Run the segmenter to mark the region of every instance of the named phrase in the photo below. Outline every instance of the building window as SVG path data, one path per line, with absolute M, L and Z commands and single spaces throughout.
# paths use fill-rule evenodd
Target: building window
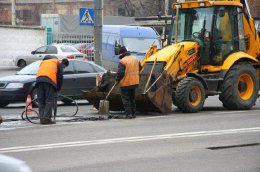
M 126 16 L 125 9 L 121 8 L 118 8 L 118 15 L 121 16 Z
M 30 10 L 23 10 L 23 16 L 24 20 L 30 20 L 32 17 L 32 11 Z
M 32 19 L 32 10 L 17 10 L 16 13 L 17 13 L 17 17 L 21 20 L 26 21 L 28 21 Z

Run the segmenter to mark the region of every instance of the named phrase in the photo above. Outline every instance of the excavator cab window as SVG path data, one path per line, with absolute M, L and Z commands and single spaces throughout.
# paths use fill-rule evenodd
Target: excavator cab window
M 205 38 L 209 37 L 209 33 L 211 29 L 213 12 L 214 8 L 210 7 L 211 8 L 205 8 L 185 9 L 180 9 L 178 20 L 177 21 L 174 17 L 172 21 L 172 26 L 169 37 L 169 44 L 170 44 L 174 43 L 175 37 L 176 22 L 178 21 L 178 42 L 187 41 L 194 41 L 199 42 L 201 45 Z
M 246 52 L 247 48 L 246 45 L 246 41 L 244 27 L 243 18 L 243 14 L 244 14 L 241 8 L 237 8 L 237 12 L 238 12 L 237 16 L 238 26 L 238 34 L 237 38 L 239 41 L 239 50 Z
M 172 23 L 172 27 L 169 35 L 168 44 L 174 44 L 176 39 L 180 42 L 189 41 L 198 42 L 200 46 L 199 51 L 200 65 L 211 65 L 218 66 L 222 65 L 227 56 L 233 52 L 245 49 L 245 40 L 242 16 L 241 9 L 233 6 L 214 6 L 216 7 L 198 8 L 192 8 L 180 9 L 179 12 L 178 18 L 173 18 Z M 177 38 L 175 38 L 176 23 L 178 22 L 178 27 Z
M 171 33 L 169 36 L 168 43 L 173 44 L 176 38 L 175 37 L 176 23 L 178 20 L 178 36 L 177 38 L 178 42 L 190 41 L 197 42 L 199 43 L 200 47 L 199 51 L 200 61 L 201 64 L 209 64 L 210 62 L 210 41 L 212 24 L 213 19 L 214 7 L 211 7 L 207 8 L 198 8 L 180 9 L 178 17 L 178 19 L 174 19 L 172 22 L 172 26 Z
M 214 19 L 213 29 L 213 33 L 211 50 L 212 64 L 210 65 L 222 65 L 222 64 L 225 59 L 230 53 L 235 51 L 237 48 L 236 49 L 235 32 L 236 28 L 235 23 L 235 17 L 234 12 L 236 11 L 235 7 L 219 7 L 214 11 L 216 11 L 215 20 Z

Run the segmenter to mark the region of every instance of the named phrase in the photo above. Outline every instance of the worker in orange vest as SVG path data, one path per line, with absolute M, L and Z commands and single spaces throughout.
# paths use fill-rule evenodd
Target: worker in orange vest
M 135 118 L 136 116 L 136 112 L 135 93 L 135 89 L 138 87 L 139 83 L 139 74 L 141 67 L 140 63 L 137 57 L 134 56 L 130 54 L 124 46 L 120 48 L 119 53 L 119 57 L 120 61 L 118 66 L 118 70 L 116 78 L 117 83 L 118 82 L 121 92 L 121 98 L 124 106 L 125 112 L 125 118 L 128 119 Z
M 38 105 L 40 118 L 40 123 L 43 124 L 56 124 L 54 123 L 56 122 L 51 120 L 53 104 L 54 104 L 54 98 L 55 94 L 61 90 L 63 78 L 63 69 L 69 65 L 69 61 L 66 59 L 59 60 L 56 56 L 46 55 L 42 61 L 40 65 L 40 67 L 37 74 L 37 78 L 36 80 Z

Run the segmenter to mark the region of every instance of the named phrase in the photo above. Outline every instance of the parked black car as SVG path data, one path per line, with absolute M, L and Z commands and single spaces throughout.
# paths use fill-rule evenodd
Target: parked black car
M 26 102 L 27 95 L 31 93 L 32 99 L 37 97 L 37 93 L 35 85 L 36 85 L 36 75 L 41 61 L 37 61 L 21 69 L 17 74 L 0 78 L 0 107 L 4 107 L 11 103 Z M 96 75 L 104 73 L 107 71 L 105 69 L 89 61 L 79 60 L 70 60 L 70 63 L 68 67 L 64 69 L 64 76 L 63 85 L 60 94 L 61 94 L 74 99 L 82 99 L 84 98 L 81 90 L 88 90 L 94 88 L 96 84 Z M 70 99 L 64 99 L 60 101 L 62 101 L 65 103 L 71 103 Z

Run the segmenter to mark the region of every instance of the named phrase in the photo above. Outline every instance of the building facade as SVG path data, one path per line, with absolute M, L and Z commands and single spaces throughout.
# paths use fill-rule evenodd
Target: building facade
M 79 15 L 79 8 L 94 8 L 94 0 L 31 0 L 16 0 L 16 10 L 17 24 L 24 25 L 40 25 L 40 18 L 41 14 L 66 14 Z M 164 4 L 165 0 L 103 0 L 103 12 L 104 16 L 122 16 L 137 17 L 156 16 L 160 14 L 164 15 Z M 11 24 L 11 0 L 0 0 L 0 24 Z M 256 18 L 260 18 L 260 0 L 248 0 L 252 16 Z M 169 4 L 177 1 L 175 0 L 169 0 Z
M 93 8 L 94 4 L 93 0 L 36 0 L 38 1 L 32 0 L 16 0 L 16 10 L 17 24 L 24 25 L 40 25 L 40 18 L 41 14 L 70 14 L 74 15 L 79 14 L 79 8 Z M 137 0 L 103 0 L 103 12 L 104 16 L 124 16 L 135 17 L 157 15 L 159 10 L 161 12 L 164 5 L 164 0 L 141 0 L 143 1 Z M 0 24 L 11 24 L 11 0 L 0 0 Z
M 79 12 L 79 8 L 84 7 L 93 8 L 93 1 L 91 0 L 87 1 L 83 1 L 77 0 L 78 1 L 66 0 L 41 0 L 37 1 L 27 0 L 16 0 L 16 15 L 17 21 L 15 22 L 19 25 L 40 25 L 40 20 L 41 14 L 78 14 Z M 10 1 L 0 1 L 0 24 L 11 24 L 11 5 Z
M 260 16 L 260 0 L 248 0 L 249 6 L 251 12 L 253 17 L 256 18 L 258 18 L 259 20 Z

